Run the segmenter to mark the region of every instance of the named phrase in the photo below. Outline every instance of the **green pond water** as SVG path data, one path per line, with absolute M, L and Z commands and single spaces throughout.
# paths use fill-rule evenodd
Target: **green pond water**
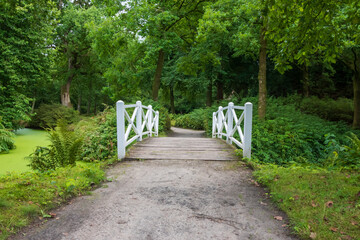
M 49 145 L 49 140 L 46 131 L 40 130 L 28 129 L 23 129 L 16 131 L 16 137 L 14 138 L 15 142 L 16 148 L 12 150 L 8 153 L 0 153 L 0 176 L 8 172 L 16 171 L 17 172 L 22 172 L 32 170 L 27 166 L 29 161 L 23 158 L 27 157 L 35 150 L 36 146 L 45 146 Z

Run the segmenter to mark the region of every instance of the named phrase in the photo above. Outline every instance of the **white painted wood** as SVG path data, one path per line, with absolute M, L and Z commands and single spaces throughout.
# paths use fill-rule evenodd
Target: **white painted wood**
M 142 142 L 144 134 L 150 137 L 154 134 L 154 136 L 158 136 L 159 112 L 153 110 L 151 105 L 147 106 L 142 105 L 141 101 L 137 101 L 136 104 L 124 105 L 123 101 L 119 100 L 116 105 L 117 123 L 118 159 L 122 159 L 125 158 L 126 147 L 136 140 Z M 125 110 L 129 108 L 135 108 L 131 117 L 130 117 L 129 113 Z M 131 133 L 131 129 L 136 134 L 129 139 L 128 139 Z M 145 125 L 147 130 L 144 132 Z
M 252 126 L 252 111 L 253 107 L 252 103 L 248 102 L 245 104 L 245 108 L 244 115 L 245 113 L 244 122 L 244 144 L 243 153 L 244 157 L 251 159 L 251 144 Z
M 118 155 L 118 159 L 123 159 L 125 156 L 125 146 L 126 142 L 125 137 L 125 118 L 124 113 L 125 111 L 124 102 L 120 100 L 116 104 L 117 124 L 117 141 Z
M 137 101 L 136 104 L 137 111 L 136 120 L 136 127 L 138 131 L 138 136 L 137 141 L 142 141 L 142 111 L 143 113 L 141 101 Z
M 251 159 L 251 149 L 252 115 L 252 103 L 246 103 L 245 106 L 235 106 L 231 101 L 227 107 L 219 107 L 218 111 L 213 113 L 212 137 L 215 138 L 215 137 L 220 138 L 226 137 L 226 142 L 229 144 L 235 143 L 239 147 L 243 149 L 243 156 Z M 239 118 L 237 116 L 236 110 L 241 110 L 243 111 Z M 240 139 L 235 139 L 233 135 L 237 132 Z M 244 127 L 242 129 L 242 122 Z

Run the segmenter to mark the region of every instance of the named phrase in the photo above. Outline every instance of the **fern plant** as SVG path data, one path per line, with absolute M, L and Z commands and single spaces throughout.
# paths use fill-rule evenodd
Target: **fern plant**
M 0 153 L 3 152 L 4 152 L 8 153 L 10 149 L 16 148 L 15 147 L 13 138 L 15 135 L 14 133 L 7 129 L 6 130 L 4 126 L 1 122 L 1 117 L 0 120 Z
M 33 169 L 43 171 L 59 167 L 63 167 L 69 165 L 76 165 L 76 161 L 79 160 L 80 151 L 82 144 L 82 138 L 76 136 L 74 132 L 70 130 L 65 120 L 60 120 L 56 128 L 54 129 L 49 129 L 48 132 L 50 138 L 51 144 L 48 148 L 38 147 L 29 157 L 30 162 L 29 166 Z
M 52 144 L 51 145 L 50 157 L 54 159 L 58 164 L 59 166 L 74 165 L 78 159 L 80 151 L 82 144 L 82 138 L 77 137 L 74 132 L 70 130 L 65 120 L 59 120 L 57 128 L 49 130 L 50 140 Z
M 357 136 L 357 135 L 351 132 L 349 137 L 348 135 L 347 137 L 350 141 L 351 145 L 349 146 L 344 146 L 346 150 L 345 161 L 344 166 L 356 166 L 360 167 L 360 140 Z

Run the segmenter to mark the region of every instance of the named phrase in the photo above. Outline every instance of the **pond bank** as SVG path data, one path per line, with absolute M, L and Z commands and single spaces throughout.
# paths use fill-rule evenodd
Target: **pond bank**
M 28 162 L 25 158 L 35 150 L 36 146 L 48 146 L 49 142 L 46 131 L 42 130 L 38 130 L 30 129 L 24 128 L 26 129 L 21 129 L 16 131 L 15 142 L 16 148 L 7 153 L 0 154 L 0 175 L 13 171 L 22 172 L 32 170 L 27 166 Z

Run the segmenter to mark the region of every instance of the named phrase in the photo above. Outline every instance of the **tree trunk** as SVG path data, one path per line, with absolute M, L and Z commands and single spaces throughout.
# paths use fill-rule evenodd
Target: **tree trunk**
M 171 113 L 174 114 L 175 114 L 174 98 L 174 90 L 172 86 L 170 86 L 170 99 Z
M 96 99 L 97 101 L 96 96 L 95 94 L 94 99 L 94 115 L 96 115 L 97 109 L 97 104 Z
M 264 120 L 265 120 L 266 112 L 266 97 L 267 93 L 266 80 L 266 59 L 267 43 L 265 37 L 265 31 L 266 31 L 265 27 L 261 27 L 260 38 L 260 42 L 259 63 L 259 71 L 258 75 L 259 85 L 259 102 L 258 109 L 259 119 Z
M 206 106 L 211 107 L 212 103 L 212 80 L 210 79 L 207 90 L 206 99 Z
M 161 49 L 159 52 L 158 60 L 157 62 L 157 66 L 154 78 L 152 89 L 152 97 L 154 101 L 157 101 L 158 99 L 158 94 L 160 86 L 162 70 L 163 70 L 164 60 L 164 51 Z
M 74 67 L 72 63 L 72 59 L 71 56 L 68 60 L 68 71 L 70 75 L 69 75 L 67 79 L 66 84 L 61 87 L 61 104 L 64 106 L 71 108 L 72 106 L 70 98 L 70 87 L 74 76 L 74 72 L 73 71 Z M 73 62 L 76 62 L 76 58 L 75 56 L 75 61 Z
M 355 129 L 359 129 L 360 127 L 360 72 L 355 69 L 355 70 L 353 73 L 353 82 L 354 100 L 354 109 L 353 124 L 353 128 Z
M 32 107 L 31 114 L 34 113 L 36 100 L 36 97 L 34 96 L 32 104 Z
M 81 110 L 81 104 L 82 98 L 81 93 L 79 93 L 77 105 L 77 110 L 80 114 Z
M 302 67 L 303 75 L 303 94 L 305 97 L 309 97 L 309 75 L 308 66 L 306 66 L 306 64 Z
M 91 96 L 89 93 L 87 104 L 87 114 L 89 115 L 90 114 L 91 106 Z
M 67 83 L 61 87 L 61 104 L 64 106 L 71 108 L 72 106 L 70 98 L 70 89 L 72 78 L 73 78 L 73 74 L 71 74 L 68 78 Z
M 223 89 L 224 85 L 222 81 L 218 81 L 217 84 L 217 100 L 220 101 L 224 99 L 223 93 Z

